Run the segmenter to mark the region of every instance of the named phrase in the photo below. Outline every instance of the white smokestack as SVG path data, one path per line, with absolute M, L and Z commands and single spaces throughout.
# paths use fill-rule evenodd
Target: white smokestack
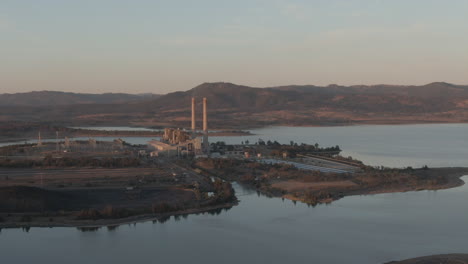
M 195 131 L 196 129 L 196 125 L 195 104 L 195 97 L 192 97 L 192 112 L 191 127 L 192 131 Z
M 207 113 L 207 98 L 205 98 L 207 97 L 203 98 L 203 130 L 206 134 L 208 132 L 208 128 Z

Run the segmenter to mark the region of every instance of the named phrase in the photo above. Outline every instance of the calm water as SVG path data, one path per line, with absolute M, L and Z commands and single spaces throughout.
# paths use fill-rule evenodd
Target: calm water
M 27 232 L 17 229 L 3 229 L 0 234 L 0 263 L 137 263 L 308 263 L 379 263 L 424 255 L 455 252 L 468 253 L 466 242 L 468 235 L 468 186 L 435 192 L 429 191 L 349 197 L 328 205 L 321 205 L 314 208 L 302 204 L 276 198 L 269 199 L 235 185 L 240 201 L 240 205 L 218 215 L 192 215 L 177 221 L 173 218 L 165 223 L 148 222 L 122 226 L 112 232 L 102 228 L 94 232 L 82 232 L 74 228 L 33 228 Z M 468 125 L 416 125 L 412 126 L 373 126 L 318 128 L 271 128 L 252 131 L 258 135 L 247 137 L 219 138 L 230 142 L 255 141 L 259 138 L 287 142 L 291 140 L 308 143 L 319 142 L 323 146 L 340 145 L 350 155 L 361 158 L 367 163 L 377 162 L 389 166 L 395 165 L 402 166 L 426 164 L 431 167 L 442 166 L 466 166 L 468 154 Z
M 412 166 L 419 167 L 426 165 L 433 167 L 460 166 L 468 166 L 468 124 L 433 124 L 429 125 L 399 125 L 328 127 L 276 127 L 253 130 L 254 136 L 236 137 L 217 137 L 210 139 L 214 141 L 219 140 L 231 143 L 237 143 L 248 140 L 252 143 L 259 139 L 276 141 L 288 144 L 291 140 L 295 142 L 313 144 L 318 143 L 322 146 L 332 146 L 339 145 L 343 151 L 342 155 L 356 158 L 363 161 L 367 164 L 375 166 L 402 167 Z
M 327 206 L 323 205 L 314 208 L 277 198 L 270 199 L 235 186 L 241 200 L 240 205 L 218 215 L 191 215 L 176 221 L 172 218 L 164 224 L 148 222 L 122 226 L 113 231 L 102 228 L 94 232 L 83 232 L 73 228 L 33 228 L 27 232 L 17 229 L 3 229 L 0 234 L 0 258 L 3 263 L 58 263 L 111 263 L 316 263 L 381 263 L 392 260 L 431 254 L 455 252 L 468 253 L 466 242 L 468 235 L 468 187 L 435 192 L 429 191 L 368 196 L 348 197 Z

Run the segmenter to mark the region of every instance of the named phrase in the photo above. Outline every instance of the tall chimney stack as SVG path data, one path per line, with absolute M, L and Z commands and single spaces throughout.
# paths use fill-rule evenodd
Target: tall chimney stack
M 195 104 L 195 97 L 192 97 L 192 110 L 191 114 L 192 112 L 191 126 L 191 130 L 194 131 L 196 130 L 196 125 Z
M 203 98 L 203 129 L 204 133 L 203 138 L 203 150 L 206 155 L 209 155 L 210 151 L 210 146 L 208 140 L 208 129 L 207 112 L 207 97 Z
M 205 98 L 207 97 L 203 98 L 203 130 L 206 134 L 208 132 L 208 128 L 207 113 L 207 98 Z

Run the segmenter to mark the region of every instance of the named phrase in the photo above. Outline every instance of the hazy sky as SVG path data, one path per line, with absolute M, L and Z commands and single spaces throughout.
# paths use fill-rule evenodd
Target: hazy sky
M 333 83 L 346 85 L 359 84 L 423 84 L 435 81 L 443 81 L 468 85 L 468 0 L 190 0 L 0 0 L 0 92 L 19 92 L 35 90 L 56 90 L 82 92 L 116 92 L 139 93 L 143 92 L 164 93 L 176 90 L 186 90 L 204 82 L 224 81 L 260 87 L 291 84 L 308 84 L 327 85 Z

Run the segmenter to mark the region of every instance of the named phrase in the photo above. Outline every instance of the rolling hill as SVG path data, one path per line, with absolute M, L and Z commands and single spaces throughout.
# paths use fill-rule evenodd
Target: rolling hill
M 188 127 L 190 122 L 190 101 L 192 96 L 198 98 L 198 118 L 201 123 L 201 97 L 207 97 L 209 104 L 209 112 L 210 128 L 240 128 L 273 125 L 333 125 L 406 123 L 450 122 L 468 122 L 468 86 L 464 86 L 440 82 L 419 86 L 376 85 L 372 86 L 346 86 L 332 85 L 324 87 L 308 85 L 304 86 L 287 86 L 263 88 L 256 88 L 228 83 L 205 83 L 187 91 L 170 93 L 156 98 L 146 98 L 142 100 L 121 100 L 118 96 L 103 101 L 82 99 L 80 104 L 61 105 L 56 103 L 45 105 L 27 105 L 15 106 L 0 104 L 0 120 L 32 121 L 81 125 L 122 125 L 126 124 L 150 126 L 169 126 Z M 124 97 L 130 99 L 135 97 Z M 24 102 L 28 100 L 17 100 Z
M 34 92 L 7 94 L 0 94 L 0 106 L 36 106 L 59 105 L 88 104 L 99 104 L 120 103 L 153 99 L 157 98 L 160 95 L 148 94 L 143 94 L 139 95 L 119 93 L 89 94 L 49 91 L 32 91 Z

